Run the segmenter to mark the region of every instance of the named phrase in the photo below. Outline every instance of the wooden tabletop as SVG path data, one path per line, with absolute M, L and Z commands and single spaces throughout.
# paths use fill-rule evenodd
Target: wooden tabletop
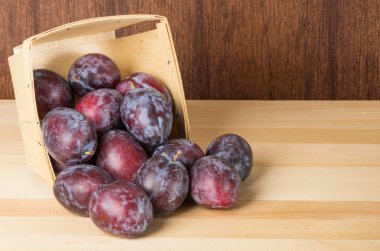
M 187 203 L 171 217 L 155 219 L 152 227 L 144 237 L 131 240 L 113 237 L 96 228 L 89 219 L 73 215 L 60 206 L 55 200 L 49 187 L 26 167 L 22 140 L 17 119 L 15 101 L 0 101 L 0 250 L 134 250 L 138 251 L 179 250 L 301 250 L 380 250 L 380 101 L 188 101 L 193 140 L 199 143 L 203 149 L 216 136 L 228 132 L 240 134 L 248 140 L 254 151 L 254 172 L 242 185 L 240 200 L 236 206 L 229 210 L 209 210 Z

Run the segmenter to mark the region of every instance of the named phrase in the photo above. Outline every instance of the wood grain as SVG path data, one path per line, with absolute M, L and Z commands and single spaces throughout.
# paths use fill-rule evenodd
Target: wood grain
M 325 220 L 338 219 L 342 220 L 353 219 L 380 220 L 380 202 L 357 202 L 345 201 L 341 202 L 321 201 L 284 201 L 256 200 L 248 205 L 244 200 L 240 200 L 237 206 L 240 209 L 238 214 L 233 210 L 209 210 L 196 206 L 191 202 L 187 202 L 175 213 L 175 217 L 179 219 L 183 218 L 216 219 L 220 218 L 253 219 L 302 219 Z M 0 204 L 3 205 L 0 209 L 0 217 L 61 217 L 76 218 L 77 216 L 71 213 L 60 205 L 55 199 L 0 199 Z
M 241 193 L 238 203 L 231 210 L 212 210 L 199 207 L 188 201 L 171 216 L 155 219 L 153 225 L 143 238 L 127 240 L 110 236 L 96 228 L 89 219 L 71 214 L 56 202 L 51 190 L 43 180 L 26 168 L 21 136 L 16 117 L 16 106 L 14 101 L 0 101 L 0 250 L 7 250 L 62 250 L 118 250 L 122 248 L 134 250 L 169 250 L 173 249 L 190 250 L 342 250 L 380 250 L 380 170 L 379 143 L 380 125 L 379 121 L 380 101 L 188 101 L 193 140 L 199 143 L 204 149 L 215 135 L 233 130 L 247 138 L 254 151 L 254 172 L 241 186 Z
M 194 0 L 178 1 L 170 0 L 162 1 L 148 0 L 144 1 L 90 0 L 69 1 L 65 0 L 2 0 L 0 34 L 2 38 L 0 44 L 0 98 L 14 98 L 9 71 L 6 59 L 12 52 L 12 48 L 29 36 L 68 22 L 99 16 L 123 14 L 149 13 L 167 16 L 170 22 L 186 93 L 188 99 L 352 99 L 380 99 L 380 65 L 379 61 L 380 37 L 380 3 L 376 0 L 361 1 L 325 0 L 309 0 L 269 1 L 250 0 L 232 1 L 212 0 L 208 1 Z M 130 30 L 135 33 L 141 27 Z

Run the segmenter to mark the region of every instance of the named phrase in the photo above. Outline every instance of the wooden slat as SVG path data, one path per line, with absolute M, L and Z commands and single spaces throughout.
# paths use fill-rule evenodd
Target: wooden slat
M 255 161 L 255 165 L 260 166 L 297 166 L 301 167 L 303 166 L 350 167 L 372 166 L 377 167 L 380 165 L 380 144 L 340 144 L 330 143 L 328 144 L 312 143 L 258 143 L 254 141 L 248 141 L 253 149 Z M 198 137 L 192 137 L 192 140 L 199 143 L 202 148 L 206 149 L 212 138 L 204 140 Z M 244 137 L 246 135 L 238 134 Z M 203 138 L 210 137 L 208 136 L 204 136 Z
M 0 115 L 1 113 L 0 120 L 0 126 L 9 126 L 9 125 L 18 127 L 18 120 L 16 106 L 15 100 L 0 100 Z
M 380 129 L 380 101 L 323 101 L 315 102 L 293 101 L 209 101 L 188 101 L 190 121 L 194 130 L 198 130 L 203 128 L 236 129 L 244 128 L 253 129 L 259 128 L 264 129 L 280 128 L 287 129 L 351 129 Z
M 201 238 L 205 237 L 210 238 L 255 238 L 306 239 L 314 238 L 317 239 L 342 239 L 371 240 L 380 238 L 380 220 L 324 220 L 296 219 L 292 220 L 284 219 L 246 219 L 226 218 L 222 220 L 219 218 L 182 218 L 172 217 L 170 218 L 157 218 L 146 233 L 146 237 L 153 238 L 167 237 L 178 238 Z M 75 217 L 71 218 L 61 217 L 0 217 L 0 223 L 1 224 L 0 235 L 5 237 L 15 235 L 22 236 L 26 235 L 33 236 L 44 236 L 47 238 L 65 238 L 75 235 L 84 236 L 97 236 L 104 233 L 95 226 L 88 217 Z
M 255 128 L 197 128 L 192 132 L 192 138 L 197 139 L 207 146 L 207 139 L 213 139 L 225 133 L 233 133 L 243 135 L 247 141 L 254 143 L 252 144 L 261 143 L 305 143 L 324 144 L 333 142 L 337 144 L 380 144 L 380 129 L 317 129 L 273 128 L 271 129 Z M 207 138 L 203 137 L 207 134 Z
M 200 220 L 204 218 L 213 219 L 221 219 L 225 218 L 238 219 L 280 219 L 329 220 L 333 219 L 338 220 L 351 220 L 355 219 L 368 220 L 380 220 L 380 202 L 340 201 L 342 202 L 330 201 L 267 201 L 257 200 L 253 201 L 241 200 L 230 210 L 217 210 L 209 209 L 198 206 L 193 202 L 188 200 L 171 216 L 165 218 L 189 219 L 196 218 Z M 78 217 L 65 209 L 54 199 L 0 199 L 0 204 L 3 205 L 0 209 L 0 217 L 54 217 L 63 217 L 74 218 Z
M 2 243 L 1 247 L 6 250 L 21 251 L 28 250 L 51 251 L 52 247 L 61 251 L 106 250 L 152 250 L 159 251 L 178 250 L 179 246 L 183 251 L 204 250 L 237 251 L 268 250 L 302 251 L 307 250 L 315 250 L 334 251 L 338 250 L 351 251 L 366 251 L 370 250 L 377 251 L 380 245 L 380 241 L 374 240 L 337 240 L 315 239 L 283 239 L 273 238 L 269 239 L 265 238 L 210 238 L 206 237 L 200 238 L 177 238 L 168 237 L 152 238 L 145 238 L 129 240 L 112 237 L 100 232 L 96 235 L 74 235 L 72 234 L 64 235 L 60 232 L 55 236 L 34 236 L 25 235 L 22 239 L 12 236 L 0 237 Z
M 241 189 L 242 191 L 241 198 L 245 200 L 288 200 L 321 201 L 380 201 L 380 168 L 372 167 L 311 167 L 307 166 L 303 167 L 272 167 L 269 162 L 266 168 L 258 168 L 254 174 L 243 183 Z

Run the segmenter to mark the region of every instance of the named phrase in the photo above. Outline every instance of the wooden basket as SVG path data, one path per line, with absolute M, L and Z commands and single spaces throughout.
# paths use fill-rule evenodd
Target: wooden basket
M 22 45 L 14 48 L 14 54 L 9 58 L 9 62 L 16 100 L 19 119 L 28 166 L 52 186 L 55 176 L 50 161 L 49 156 L 44 144 L 36 106 L 33 78 L 33 69 L 44 68 L 52 70 L 67 78 L 68 71 L 72 63 L 79 57 L 87 53 L 94 52 L 102 53 L 110 57 L 119 67 L 123 78 L 134 72 L 141 71 L 149 73 L 161 79 L 166 85 L 172 95 L 175 109 L 172 136 L 177 137 L 188 138 L 190 130 L 182 82 L 169 25 L 165 17 L 154 15 L 124 15 L 89 19 L 67 24 L 47 31 L 31 37 L 25 40 Z M 116 38 L 115 30 L 144 21 L 157 21 L 155 29 L 125 37 Z

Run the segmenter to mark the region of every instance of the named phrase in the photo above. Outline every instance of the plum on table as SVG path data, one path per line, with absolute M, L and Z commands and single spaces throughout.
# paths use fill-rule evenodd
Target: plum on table
M 251 148 L 247 141 L 238 135 L 234 134 L 224 134 L 213 140 L 208 146 L 206 151 L 206 155 L 214 155 L 222 158 L 230 162 L 237 171 L 238 171 L 242 181 L 246 179 L 250 173 L 252 169 L 253 163 L 253 153 Z
M 191 168 L 197 160 L 201 158 L 205 155 L 201 148 L 195 143 L 189 140 L 185 139 L 172 139 L 164 143 L 156 148 L 153 155 L 160 155 L 164 154 L 172 158 L 176 157 L 177 161 L 181 162 L 185 166 L 189 172 Z
M 123 180 L 119 180 L 101 187 L 93 193 L 90 200 L 89 211 L 90 217 L 96 226 L 104 231 L 118 236 L 130 238 L 139 236 L 146 231 L 153 221 L 153 210 L 152 205 L 148 197 L 141 188 L 130 182 Z
M 139 170 L 137 174 L 134 182 L 144 190 L 148 194 L 153 206 L 155 216 L 163 216 L 171 213 L 182 204 L 188 194 L 189 186 L 189 176 L 187 171 L 183 164 L 176 160 L 177 157 L 172 158 L 162 155 L 155 155 L 146 161 Z
M 113 182 L 113 177 L 103 169 L 92 165 L 82 164 L 80 165 L 68 167 L 61 171 L 54 181 L 53 191 L 54 195 L 60 204 L 70 211 L 82 216 L 87 216 L 89 215 L 88 211 L 89 201 L 92 194 L 94 192 L 101 186 Z
M 230 163 L 219 157 L 215 156 L 207 156 L 198 160 L 191 169 L 190 175 L 191 179 L 190 193 L 192 198 L 198 204 L 210 208 L 223 208 L 223 209 L 231 207 L 237 200 L 239 196 L 239 187 L 241 182 L 240 177 L 236 169 L 232 167 Z

